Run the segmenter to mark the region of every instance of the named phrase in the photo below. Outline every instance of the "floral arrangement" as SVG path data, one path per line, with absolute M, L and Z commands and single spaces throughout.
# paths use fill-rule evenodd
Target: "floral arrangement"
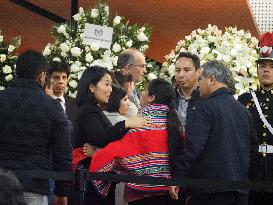
M 19 37 L 15 37 L 8 42 L 9 43 L 4 43 L 4 37 L 0 30 L 0 90 L 4 90 L 8 85 L 14 77 L 15 73 L 16 66 L 15 61 L 17 58 L 16 54 L 15 56 L 16 49 L 20 46 L 21 42 L 21 38 Z
M 209 25 L 205 30 L 199 29 L 193 31 L 190 35 L 185 37 L 185 40 L 180 40 L 175 49 L 169 55 L 165 56 L 166 60 L 162 65 L 161 76 L 170 79 L 175 73 L 175 61 L 180 52 L 187 51 L 198 55 L 201 61 L 201 65 L 210 60 L 216 59 L 225 63 L 232 73 L 235 81 L 236 94 L 239 95 L 252 89 L 256 89 L 258 82 L 256 70 L 256 63 L 255 61 L 258 57 L 258 40 L 248 32 L 243 30 L 239 30 L 235 27 L 226 28 L 224 33 L 215 26 Z
M 109 8 L 103 1 L 98 1 L 94 8 L 91 8 L 85 11 L 83 8 L 79 8 L 79 12 L 73 16 L 73 20 L 63 24 L 54 26 L 52 30 L 52 34 L 55 39 L 55 43 L 49 43 L 44 49 L 43 54 L 47 57 L 49 61 L 61 61 L 69 63 L 71 70 L 70 79 L 68 85 L 68 94 L 75 97 L 78 81 L 86 67 L 87 66 L 98 65 L 109 68 L 109 70 L 116 69 L 118 56 L 120 52 L 127 48 L 133 47 L 140 50 L 141 52 L 145 52 L 148 48 L 149 39 L 151 35 L 151 28 L 147 25 L 140 26 L 136 24 L 132 25 L 129 25 L 129 21 L 125 22 L 125 18 L 120 16 L 110 17 Z M 102 25 L 108 26 L 113 28 L 113 34 L 111 48 L 109 49 L 100 48 L 98 44 L 86 45 L 83 44 L 84 32 L 85 24 L 87 23 L 94 24 L 104 26 Z

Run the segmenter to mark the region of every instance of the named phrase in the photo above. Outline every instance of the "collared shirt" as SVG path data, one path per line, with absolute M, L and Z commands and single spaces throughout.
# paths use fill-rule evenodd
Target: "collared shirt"
M 177 88 L 177 97 L 178 105 L 176 110 L 177 110 L 178 117 L 180 121 L 181 125 L 185 126 L 186 124 L 187 109 L 188 107 L 189 101 L 191 98 L 192 97 L 187 98 L 180 93 L 180 88 Z
M 53 97 L 52 95 L 53 99 L 55 99 L 59 98 L 61 100 L 60 103 L 64 111 L 65 112 L 66 112 L 65 99 L 63 96 L 57 96 L 53 95 Z

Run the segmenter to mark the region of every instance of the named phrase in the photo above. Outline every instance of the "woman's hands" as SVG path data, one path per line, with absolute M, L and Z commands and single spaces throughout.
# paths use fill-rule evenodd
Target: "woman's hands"
M 135 116 L 130 118 L 126 120 L 125 121 L 125 127 L 128 128 L 146 128 L 150 126 L 148 125 L 152 123 L 152 122 L 150 118 L 146 117 L 143 117 Z

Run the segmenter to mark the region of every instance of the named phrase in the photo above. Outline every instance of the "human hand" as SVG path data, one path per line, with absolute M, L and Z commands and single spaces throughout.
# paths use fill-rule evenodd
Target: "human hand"
M 178 200 L 179 186 L 170 186 L 169 189 L 169 194 L 172 199 L 177 200 Z
M 152 123 L 152 122 L 150 118 L 146 117 L 143 117 L 135 116 L 130 118 L 126 120 L 125 121 L 125 127 L 128 128 L 146 128 L 150 126 L 148 125 Z
M 129 82 L 128 81 L 127 94 L 130 98 L 131 97 L 132 97 L 134 89 L 135 89 L 135 86 L 133 81 Z
M 88 157 L 92 157 L 93 155 L 96 151 L 96 147 L 89 144 L 90 143 L 85 143 L 83 147 L 83 150 L 84 154 L 88 156 Z
M 67 205 L 68 203 L 68 198 L 66 197 L 60 197 L 56 195 L 54 195 L 53 200 L 53 204 L 56 205 Z

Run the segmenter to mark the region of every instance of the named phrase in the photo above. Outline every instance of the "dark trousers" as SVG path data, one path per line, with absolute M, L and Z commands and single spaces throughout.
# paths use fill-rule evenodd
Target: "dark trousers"
M 193 193 L 189 202 L 189 205 L 248 205 L 248 196 L 247 194 L 243 194 L 236 192 L 222 192 L 220 193 Z
M 250 192 L 249 199 L 249 205 L 273 205 L 273 193 L 267 192 Z
M 128 205 L 184 205 L 184 203 L 180 201 L 180 203 L 179 203 L 176 201 L 171 199 L 169 195 L 159 195 L 157 196 L 149 197 L 138 200 L 131 202 L 128 203 Z

